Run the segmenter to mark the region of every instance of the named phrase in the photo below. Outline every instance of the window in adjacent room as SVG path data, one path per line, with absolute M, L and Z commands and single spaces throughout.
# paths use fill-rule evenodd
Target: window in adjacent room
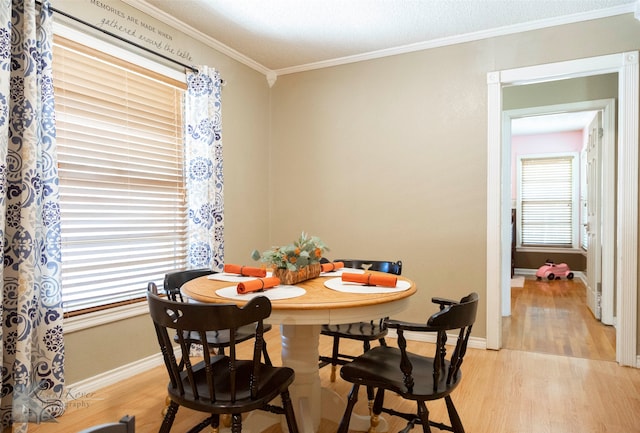
M 186 262 L 186 230 L 181 103 L 184 85 L 167 77 L 63 38 L 56 36 L 53 62 L 62 219 L 61 227 L 63 304 L 65 312 L 87 311 L 144 297 L 147 283 L 152 280 L 160 283 L 166 271 L 183 267 Z
M 578 174 L 577 155 L 555 154 L 554 155 L 537 157 L 523 156 L 519 158 L 518 184 L 519 188 L 518 199 L 519 229 L 519 247 L 538 247 L 577 248 L 578 242 Z

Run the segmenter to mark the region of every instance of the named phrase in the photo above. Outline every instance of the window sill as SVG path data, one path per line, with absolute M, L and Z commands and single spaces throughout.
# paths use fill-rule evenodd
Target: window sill
M 583 254 L 584 256 L 585 252 L 580 248 L 574 248 L 552 247 L 517 247 L 515 252 L 532 253 L 556 253 Z
M 63 328 L 65 334 L 71 333 L 129 318 L 138 316 L 148 314 L 148 305 L 146 301 L 102 310 L 76 316 L 64 319 Z

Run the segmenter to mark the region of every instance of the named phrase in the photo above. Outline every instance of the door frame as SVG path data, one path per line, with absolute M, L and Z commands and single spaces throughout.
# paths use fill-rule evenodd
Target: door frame
M 548 81 L 613 73 L 618 73 L 618 112 L 616 238 L 615 262 L 617 271 L 615 284 L 617 325 L 616 330 L 616 360 L 621 365 L 640 367 L 637 356 L 638 246 L 638 128 L 639 109 L 638 92 L 639 77 L 638 51 L 628 52 L 492 72 L 487 73 L 488 98 L 487 217 L 487 266 L 486 270 L 487 312 L 487 349 L 499 350 L 502 345 L 502 296 L 504 286 L 510 283 L 510 260 L 505 260 L 510 239 L 510 190 L 503 188 L 504 180 L 508 180 L 510 166 L 504 162 L 506 148 L 502 125 L 502 89 L 507 86 L 537 83 Z
M 556 113 L 567 112 L 600 111 L 602 115 L 602 126 L 604 134 L 602 138 L 601 149 L 601 165 L 603 169 L 601 179 L 602 192 L 601 211 L 601 226 L 604 233 L 600 255 L 602 259 L 602 322 L 608 325 L 612 325 L 614 320 L 615 254 L 615 118 L 616 114 L 615 99 L 614 98 L 591 100 L 508 110 L 502 111 L 503 151 L 503 157 L 505 161 L 511 161 L 511 146 L 512 142 L 511 123 L 513 119 Z M 510 284 L 502 285 L 502 316 L 511 316 Z M 510 248 L 503 248 L 503 252 L 508 251 L 510 256 Z

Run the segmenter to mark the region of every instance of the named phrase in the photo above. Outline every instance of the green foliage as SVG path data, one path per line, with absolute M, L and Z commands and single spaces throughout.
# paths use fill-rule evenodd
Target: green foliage
M 260 253 L 255 249 L 251 255 L 252 259 L 258 261 L 269 264 L 274 268 L 280 268 L 294 271 L 310 264 L 319 263 L 324 252 L 329 250 L 327 246 L 317 237 L 308 235 L 304 231 L 299 239 L 288 245 L 279 247 L 274 247 L 271 249 Z

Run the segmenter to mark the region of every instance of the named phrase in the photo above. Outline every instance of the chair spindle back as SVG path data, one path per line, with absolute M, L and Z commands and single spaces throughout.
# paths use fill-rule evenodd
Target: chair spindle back
M 236 382 L 241 379 L 246 380 L 245 376 L 250 374 L 251 396 L 256 397 L 256 385 L 259 381 L 261 355 L 264 342 L 264 320 L 271 314 L 271 303 L 267 297 L 256 297 L 240 308 L 233 304 L 203 304 L 178 302 L 162 298 L 148 290 L 147 296 L 149 308 L 172 387 L 178 390 L 179 395 L 190 394 L 197 399 L 205 399 L 215 403 L 219 391 L 225 393 L 225 400 L 236 401 Z M 202 347 L 207 347 L 206 331 L 228 330 L 230 336 L 229 355 L 213 355 L 207 350 L 203 350 L 202 355 L 190 353 L 194 333 L 198 334 Z M 242 326 L 257 323 L 254 343 L 253 360 L 244 362 L 236 358 L 236 330 Z M 224 389 L 218 390 L 213 379 L 213 369 L 229 369 L 230 383 L 222 385 Z M 167 330 L 175 330 L 185 366 L 181 369 L 173 351 L 172 340 Z M 198 383 L 194 376 L 206 374 L 207 389 L 193 385 Z M 181 375 L 188 375 L 189 381 L 180 380 Z M 190 384 L 189 389 L 185 389 L 185 383 Z

